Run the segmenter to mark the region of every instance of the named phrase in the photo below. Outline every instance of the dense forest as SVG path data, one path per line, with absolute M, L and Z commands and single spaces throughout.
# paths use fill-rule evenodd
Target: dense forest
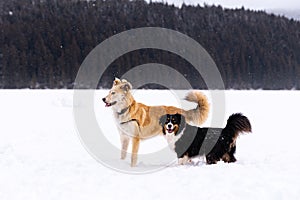
M 90 51 L 107 38 L 123 31 L 140 27 L 163 27 L 178 31 L 194 39 L 204 47 L 215 61 L 223 78 L 226 88 L 243 89 L 300 89 L 300 22 L 260 11 L 253 11 L 242 8 L 238 9 L 225 9 L 219 6 L 190 6 L 184 5 L 180 8 L 162 3 L 147 3 L 141 0 L 96 0 L 90 1 L 68 0 L 0 0 L 0 88 L 73 88 L 75 78 L 81 64 Z M 134 66 L 146 63 L 160 63 L 170 66 L 183 73 L 191 80 L 197 81 L 199 75 L 190 70 L 190 63 L 176 55 L 161 50 L 149 49 L 143 49 L 125 54 L 114 61 L 105 72 L 106 76 L 100 83 L 99 87 L 110 87 L 112 79 L 116 76 L 120 76 Z M 201 89 L 205 89 L 205 83 L 192 83 Z

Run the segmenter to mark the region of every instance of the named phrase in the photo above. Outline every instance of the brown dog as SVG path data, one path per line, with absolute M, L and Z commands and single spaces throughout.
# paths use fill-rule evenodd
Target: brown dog
M 107 107 L 112 107 L 115 119 L 117 123 L 121 141 L 121 159 L 125 159 L 130 139 L 132 139 L 132 149 L 131 166 L 136 166 L 137 160 L 137 156 L 140 140 L 152 137 L 162 133 L 162 128 L 159 122 L 160 117 L 166 114 L 173 114 L 178 113 L 185 116 L 187 123 L 192 123 L 196 125 L 200 125 L 207 119 L 209 111 L 209 104 L 205 95 L 198 91 L 192 91 L 187 94 L 185 100 L 199 104 L 196 108 L 188 111 L 171 106 L 149 106 L 136 102 L 130 92 L 132 88 L 131 84 L 125 80 L 121 80 L 116 78 L 113 83 L 113 85 L 108 95 L 102 99 L 106 106 Z

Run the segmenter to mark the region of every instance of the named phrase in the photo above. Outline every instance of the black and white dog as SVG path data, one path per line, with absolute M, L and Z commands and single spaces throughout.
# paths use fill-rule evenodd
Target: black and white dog
M 234 156 L 236 149 L 236 140 L 239 135 L 244 132 L 251 132 L 251 126 L 250 122 L 247 117 L 239 113 L 231 115 L 227 121 L 227 124 L 225 128 L 201 128 L 193 126 L 186 124 L 184 116 L 177 114 L 172 115 L 168 114 L 161 117 L 160 122 L 162 129 L 164 135 L 167 140 L 170 147 L 172 149 L 176 152 L 178 159 L 178 164 L 186 164 L 192 157 L 205 155 L 207 164 L 214 164 L 221 160 L 225 162 L 234 162 L 237 160 Z

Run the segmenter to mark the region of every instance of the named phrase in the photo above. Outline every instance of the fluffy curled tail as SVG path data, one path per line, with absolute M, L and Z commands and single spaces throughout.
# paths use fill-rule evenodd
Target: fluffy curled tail
M 252 132 L 252 130 L 250 122 L 248 118 L 242 114 L 240 113 L 236 113 L 234 114 L 233 114 L 228 118 L 226 127 L 224 128 L 227 129 L 231 129 L 234 134 L 233 138 L 234 137 L 236 138 L 240 133 L 247 132 Z
M 186 119 L 187 123 L 199 126 L 200 125 L 204 123 L 207 120 L 209 112 L 210 107 L 208 101 L 207 97 L 202 93 L 199 91 L 191 91 L 186 95 L 185 100 L 197 103 L 197 107 L 195 109 L 187 110 L 189 111 L 184 111 L 184 115 Z

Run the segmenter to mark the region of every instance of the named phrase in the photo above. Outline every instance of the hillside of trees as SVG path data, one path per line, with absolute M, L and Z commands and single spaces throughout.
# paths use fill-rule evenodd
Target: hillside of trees
M 180 8 L 162 3 L 147 3 L 141 0 L 98 0 L 90 1 L 68 0 L 0 0 L 0 88 L 72 88 L 76 75 L 81 64 L 90 51 L 107 38 L 123 31 L 140 27 L 162 27 L 172 29 L 187 35 L 197 41 L 205 48 L 215 61 L 223 78 L 226 88 L 243 89 L 300 89 L 300 22 L 260 11 L 252 11 L 244 9 L 225 9 L 219 6 L 188 6 L 184 5 Z M 183 59 L 171 53 L 153 49 L 145 49 L 134 51 L 120 57 L 113 62 L 105 73 L 106 77 L 101 80 L 99 87 L 110 87 L 114 76 L 120 76 L 134 66 L 146 63 L 161 63 L 172 67 L 183 73 L 191 80 L 197 81 L 199 75 L 190 70 L 190 64 Z M 205 89 L 205 83 L 191 83 L 201 89 Z

